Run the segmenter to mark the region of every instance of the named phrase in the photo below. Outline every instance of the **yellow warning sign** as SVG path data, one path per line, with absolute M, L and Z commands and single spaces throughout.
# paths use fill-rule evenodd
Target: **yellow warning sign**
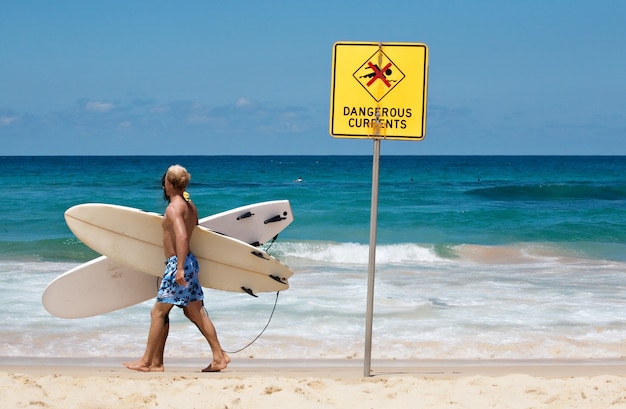
M 418 43 L 339 43 L 334 44 L 331 89 L 330 120 L 330 135 L 341 138 L 381 138 L 403 140 L 421 140 L 425 136 L 428 63 L 428 50 L 426 45 Z

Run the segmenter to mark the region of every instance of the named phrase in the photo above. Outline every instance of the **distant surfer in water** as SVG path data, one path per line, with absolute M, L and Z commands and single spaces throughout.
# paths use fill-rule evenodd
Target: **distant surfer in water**
M 222 349 L 214 326 L 203 307 L 203 291 L 198 279 L 199 267 L 197 260 L 189 248 L 189 244 L 193 230 L 198 223 L 198 211 L 185 190 L 191 177 L 185 168 L 179 165 L 174 165 L 169 167 L 162 181 L 164 197 L 169 203 L 166 209 L 163 221 L 163 244 L 166 262 L 165 272 L 151 314 L 151 321 L 146 348 L 142 357 L 132 362 L 124 362 L 123 365 L 130 369 L 140 371 L 165 371 L 163 362 L 165 345 L 169 330 L 169 313 L 174 306 L 182 307 L 186 316 L 197 326 L 208 342 L 212 351 L 213 359 L 210 365 L 201 371 L 206 372 L 217 372 L 227 367 L 230 359 Z

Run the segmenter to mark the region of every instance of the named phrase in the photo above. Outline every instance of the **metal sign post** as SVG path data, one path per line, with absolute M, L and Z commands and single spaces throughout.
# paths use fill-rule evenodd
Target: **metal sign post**
M 371 354 L 372 340 L 373 318 L 374 296 L 375 270 L 376 246 L 377 223 L 378 201 L 379 169 L 380 147 L 380 139 L 374 139 L 373 165 L 372 170 L 372 186 L 371 201 L 370 224 L 369 249 L 368 274 L 368 286 L 367 299 L 366 322 L 365 347 L 364 367 L 363 376 L 367 377 L 371 376 Z

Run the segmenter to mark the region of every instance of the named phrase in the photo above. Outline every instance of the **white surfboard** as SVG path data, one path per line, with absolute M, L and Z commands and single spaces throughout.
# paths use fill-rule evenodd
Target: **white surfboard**
M 48 285 L 42 294 L 42 302 L 47 311 L 60 318 L 83 318 L 107 313 L 139 303 L 155 297 L 159 284 L 159 277 L 138 271 L 103 256 L 79 266 L 59 276 Z M 278 200 L 244 206 L 207 217 L 200 220 L 200 225 L 246 242 L 260 245 L 272 239 L 294 220 L 289 201 L 285 200 Z
M 164 253 L 162 245 L 162 227 L 163 217 L 157 214 L 117 205 L 92 203 L 74 206 L 65 212 L 65 219 L 71 231 L 85 244 L 94 250 L 120 263 L 149 274 L 161 277 L 164 267 Z M 226 291 L 241 292 L 242 288 L 253 292 L 276 291 L 288 288 L 287 280 L 293 273 L 289 268 L 265 252 L 239 240 L 213 232 L 201 226 L 195 226 L 190 242 L 190 249 L 198 259 L 200 266 L 200 282 L 202 286 Z
M 158 277 L 137 271 L 131 268 L 120 264 L 104 256 L 101 256 L 66 272 L 49 283 L 42 295 L 42 302 L 45 309 L 51 314 L 60 318 L 72 319 L 90 317 L 118 310 L 156 297 L 160 279 Z
M 264 244 L 275 237 L 294 220 L 290 204 L 288 200 L 278 200 L 265 202 L 244 206 L 224 212 L 216 214 L 200 220 L 199 224 L 209 229 L 234 238 L 252 245 L 257 246 Z

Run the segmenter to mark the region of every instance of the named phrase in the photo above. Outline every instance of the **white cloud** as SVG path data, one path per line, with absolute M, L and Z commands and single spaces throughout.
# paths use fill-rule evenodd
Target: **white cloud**
M 186 121 L 188 123 L 194 124 L 201 123 L 209 123 L 210 121 L 210 117 L 206 115 L 197 114 L 193 114 L 188 117 Z
M 157 113 L 157 114 L 161 113 L 165 113 L 170 111 L 170 108 L 167 106 L 162 105 L 158 106 L 150 107 L 149 112 L 153 113 Z
M 90 102 L 86 103 L 85 108 L 87 111 L 98 112 L 107 112 L 111 110 L 115 107 L 112 103 L 95 101 Z
M 242 107 L 249 106 L 251 103 L 247 98 L 241 97 L 236 101 L 236 106 L 238 107 Z
M 7 126 L 9 125 L 18 119 L 19 118 L 15 116 L 11 117 L 2 116 L 1 118 L 0 116 L 0 126 Z

